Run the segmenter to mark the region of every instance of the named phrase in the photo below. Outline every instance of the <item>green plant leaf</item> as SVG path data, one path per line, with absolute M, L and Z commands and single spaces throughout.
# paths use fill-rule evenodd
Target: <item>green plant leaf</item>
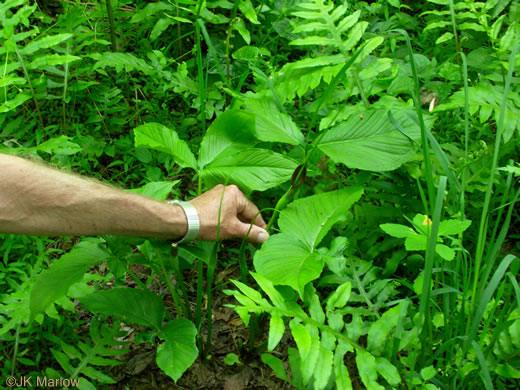
M 280 112 L 272 97 L 266 96 L 252 96 L 245 100 L 248 109 L 255 113 L 256 123 L 256 137 L 260 140 L 270 142 L 280 142 L 295 145 L 303 145 L 305 141 L 302 132 L 292 120 L 290 116 L 284 113 Z
M 344 343 L 343 341 L 338 341 L 338 345 L 334 353 L 334 372 L 336 377 L 335 382 L 336 388 L 339 390 L 352 390 L 352 384 L 350 378 L 349 372 L 347 368 L 344 363 L 344 356 L 348 351 L 352 351 L 352 346 Z
M 376 360 L 377 371 L 389 384 L 393 386 L 397 386 L 401 381 L 398 371 L 395 366 L 391 364 L 388 360 L 382 357 L 377 357 Z
M 269 327 L 268 351 L 272 351 L 278 344 L 283 336 L 285 332 L 285 325 L 283 320 L 281 316 L 277 314 L 273 314 L 271 317 Z
M 291 331 L 291 333 L 295 341 L 300 356 L 302 360 L 306 358 L 311 351 L 312 339 L 310 334 L 306 327 L 302 324 L 293 319 L 289 324 Z
M 333 191 L 312 196 L 297 200 L 289 204 L 285 210 L 281 212 L 279 220 L 279 226 L 282 232 L 289 233 L 299 239 L 306 246 L 309 251 L 314 250 L 333 225 L 346 216 L 347 211 L 362 195 L 363 189 L 359 187 L 350 187 L 341 190 Z
M 449 247 L 445 245 L 437 243 L 435 249 L 436 253 L 445 260 L 450 261 L 454 259 L 455 255 L 455 251 Z
M 172 190 L 174 186 L 181 182 L 179 180 L 174 180 L 176 181 L 171 181 L 151 182 L 139 188 L 130 190 L 128 191 L 152 198 L 160 200 L 165 200 Z
M 32 54 L 41 49 L 49 48 L 57 45 L 72 37 L 74 34 L 66 33 L 62 33 L 64 34 L 51 35 L 43 37 L 37 40 L 32 41 L 24 47 L 25 48 L 20 49 L 20 54 L 24 55 L 28 55 Z
M 362 381 L 368 390 L 384 390 L 384 387 L 377 383 L 377 376 L 378 378 L 376 360 L 374 356 L 367 352 L 362 350 L 358 350 L 356 357 L 356 364 Z
M 277 377 L 281 379 L 286 381 L 290 381 L 285 370 L 285 368 L 283 362 L 278 358 L 264 352 L 261 356 L 261 360 L 271 368 Z
M 314 389 L 325 389 L 327 385 L 332 372 L 333 362 L 333 358 L 334 356 L 332 351 L 320 345 L 319 350 L 319 356 L 314 371 L 313 375 L 315 379 L 314 384 Z
M 411 236 L 415 236 L 418 234 L 413 229 L 407 226 L 399 224 L 393 224 L 387 223 L 389 224 L 382 224 L 378 226 L 386 233 L 393 237 L 400 238 L 405 238 Z
M 438 235 L 442 236 L 449 235 L 455 235 L 460 233 L 466 230 L 471 224 L 471 220 L 465 220 L 463 221 L 455 219 L 448 220 L 440 221 L 439 226 Z
M 164 306 L 160 297 L 147 290 L 141 290 L 133 288 L 116 287 L 108 290 L 99 290 L 89 295 L 79 298 L 79 301 L 92 312 L 107 315 L 114 315 L 122 317 L 130 322 L 152 327 L 156 329 L 161 329 L 164 316 Z
M 419 126 L 403 111 L 393 111 L 393 116 L 400 127 L 399 131 L 388 118 L 388 111 L 383 109 L 370 111 L 364 114 L 363 120 L 359 115 L 351 116 L 349 120 L 338 125 L 326 132 L 319 142 L 318 147 L 336 162 L 344 164 L 348 167 L 374 171 L 385 171 L 392 170 L 397 168 L 412 157 L 418 146 L 407 137 L 418 143 L 420 136 Z M 400 130 L 404 130 L 408 136 L 404 135 Z
M 254 114 L 244 111 L 236 110 L 228 110 L 218 116 L 208 129 L 201 143 L 199 155 L 199 163 L 201 170 L 218 157 L 239 152 L 254 146 L 255 141 L 254 135 L 255 131 L 255 118 Z
M 28 66 L 29 69 L 38 69 L 46 67 L 51 66 L 63 65 L 71 62 L 76 61 L 81 59 L 81 57 L 70 55 L 64 55 L 50 54 L 48 55 L 40 56 L 34 59 Z
M 338 286 L 336 290 L 330 295 L 327 301 L 326 307 L 327 311 L 331 311 L 335 308 L 343 308 L 349 300 L 351 294 L 352 286 L 350 280 Z
M 72 250 L 55 261 L 49 269 L 43 271 L 36 280 L 31 291 L 30 299 L 31 321 L 36 315 L 45 311 L 49 305 L 67 294 L 69 287 L 73 284 L 80 281 L 91 266 L 100 263 L 108 258 L 110 254 L 101 248 L 97 243 L 91 242 L 83 242 L 76 245 Z
M 367 349 L 372 352 L 381 352 L 384 350 L 385 344 L 388 338 L 388 335 L 393 328 L 396 327 L 399 320 L 399 316 L 402 304 L 398 304 L 385 312 L 376 322 L 372 323 L 368 332 L 367 343 Z
M 211 163 L 204 168 L 201 174 L 204 182 L 210 186 L 220 183 L 235 184 L 245 190 L 253 190 L 262 191 L 276 186 L 290 179 L 297 165 L 293 160 L 282 155 L 269 150 L 252 148 L 232 155 L 222 155 L 218 157 Z
M 175 131 L 168 128 L 161 124 L 152 122 L 139 126 L 134 130 L 136 147 L 145 147 L 164 152 L 174 157 L 177 164 L 182 167 L 189 167 L 197 170 L 197 163 L 193 154 L 186 143 L 186 142 L 180 139 Z
M 427 245 L 427 238 L 426 236 L 421 234 L 422 235 L 411 236 L 407 237 L 405 241 L 405 246 L 406 250 L 410 251 L 419 250 L 425 250 Z
M 176 382 L 193 363 L 198 355 L 198 350 L 196 344 L 195 338 L 197 334 L 197 330 L 195 326 L 191 321 L 184 319 L 179 319 L 169 322 L 162 330 L 160 334 L 166 341 L 157 348 L 157 354 L 156 361 L 158 366 L 169 376 Z
M 324 264 L 320 254 L 317 252 L 311 253 L 307 246 L 290 234 L 283 233 L 281 234 L 273 235 L 254 256 L 254 264 L 256 272 L 264 276 L 276 285 L 287 285 L 298 291 L 301 297 L 303 297 L 305 284 L 319 277 L 322 271 Z

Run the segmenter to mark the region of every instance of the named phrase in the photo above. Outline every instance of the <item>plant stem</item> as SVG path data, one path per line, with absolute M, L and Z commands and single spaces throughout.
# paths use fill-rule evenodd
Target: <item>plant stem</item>
M 114 20 L 112 8 L 110 2 L 112 0 L 105 0 L 106 7 L 109 24 L 110 31 L 111 47 L 112 51 L 115 52 L 117 51 L 115 28 Z
M 37 101 L 35 91 L 32 84 L 29 74 L 22 56 L 19 51 L 17 47 L 15 47 L 15 50 L 18 58 L 21 64 L 26 78 L 32 93 L 32 95 L 35 106 L 38 116 L 40 124 L 41 127 L 44 132 L 45 128 L 44 124 L 39 105 Z
M 519 42 L 515 40 L 511 53 L 508 72 L 505 85 L 495 142 L 493 157 L 490 174 L 483 207 L 482 210 L 476 249 L 475 263 L 474 278 L 472 292 L 472 302 L 473 304 L 477 303 L 477 293 L 480 270 L 486 240 L 486 236 L 488 221 L 488 213 L 491 201 L 491 197 L 493 189 L 493 184 L 497 166 L 500 147 L 502 140 L 502 135 L 504 128 L 504 121 L 508 95 L 510 88 L 515 62 L 516 54 Z
M 184 304 L 183 306 L 179 296 L 175 290 L 170 280 L 169 276 L 164 267 L 164 266 L 161 265 L 161 269 L 163 274 L 163 280 L 164 280 L 173 299 L 174 304 L 176 311 L 177 318 L 181 317 L 181 310 L 179 309 L 184 309 Z M 189 317 L 184 313 L 187 319 Z

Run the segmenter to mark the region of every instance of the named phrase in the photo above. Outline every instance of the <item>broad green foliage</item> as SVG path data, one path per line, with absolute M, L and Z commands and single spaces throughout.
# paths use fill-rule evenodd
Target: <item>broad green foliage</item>
M 399 224 L 384 224 L 380 225 L 381 229 L 391 236 L 399 238 L 406 238 L 405 243 L 406 249 L 410 251 L 419 250 L 426 250 L 427 246 L 427 241 L 430 234 L 430 228 L 432 221 L 425 215 L 417 214 L 413 220 L 413 225 L 415 229 Z M 449 261 L 455 259 L 455 251 L 449 246 L 442 244 L 443 240 L 442 237 L 460 234 L 466 230 L 471 225 L 471 221 L 467 220 L 463 221 L 453 219 L 440 221 L 437 242 L 435 249 L 438 255 L 444 259 Z
M 275 387 L 283 387 L 280 379 L 296 389 L 514 389 L 520 376 L 520 289 L 517 279 L 520 249 L 518 230 L 520 106 L 519 72 L 520 5 L 517 0 L 342 1 L 230 1 L 76 2 L 7 0 L 0 3 L 0 153 L 19 154 L 101 180 L 157 200 L 195 197 L 218 183 L 238 185 L 261 210 L 272 238 L 262 245 L 199 242 L 175 247 L 163 240 L 111 236 L 83 239 L 4 235 L 0 239 L 0 370 L 3 375 L 79 379 L 78 389 L 129 386 L 125 379 L 111 373 L 110 367 L 126 361 L 128 328 L 132 328 L 133 349 L 155 350 L 158 369 L 181 387 L 193 387 L 193 373 L 183 377 L 194 363 L 212 368 L 228 364 L 226 374 L 235 375 L 242 364 L 261 365 Z M 232 307 L 250 330 L 250 339 L 230 344 L 224 355 L 211 349 L 223 326 L 236 326 L 234 317 L 224 324 L 215 313 L 221 303 Z M 223 274 L 235 279 L 239 268 L 241 278 L 222 300 Z M 224 388 L 227 378 L 207 378 Z
M 350 188 L 342 190 L 316 195 L 295 201 L 287 206 L 280 216 L 279 223 L 281 233 L 272 237 L 254 256 L 254 265 L 258 273 L 268 278 L 275 284 L 289 285 L 302 295 L 306 284 L 320 276 L 324 263 L 319 252 L 315 251 L 317 246 L 334 224 L 343 219 L 351 205 L 359 199 L 363 191 L 359 188 Z
M 80 301 L 89 311 L 106 315 L 116 315 L 121 317 L 130 322 L 139 324 L 157 329 L 161 329 L 164 316 L 164 306 L 160 297 L 146 290 L 141 290 L 130 288 L 117 287 L 109 290 L 100 290 L 81 298 Z
M 288 180 L 296 167 L 296 163 L 283 155 L 264 149 L 254 148 L 255 116 L 248 112 L 236 110 L 228 110 L 217 118 L 208 129 L 200 145 L 199 157 L 197 161 L 185 142 L 179 139 L 176 132 L 156 123 L 145 124 L 135 129 L 135 142 L 137 146 L 155 149 L 173 156 L 180 166 L 189 167 L 200 173 L 201 177 L 209 187 L 219 183 L 236 184 L 244 189 L 262 191 L 280 184 Z
M 80 342 L 77 347 L 61 341 L 60 349 L 51 349 L 52 354 L 70 379 L 79 378 L 79 384 L 77 387 L 81 389 L 90 389 L 95 387 L 89 380 L 105 384 L 114 384 L 116 381 L 98 369 L 102 367 L 118 365 L 122 363 L 113 357 L 124 355 L 129 350 L 124 347 L 125 343 L 117 340 L 116 338 L 126 335 L 119 330 L 117 324 L 111 327 L 101 323 L 95 318 L 93 318 L 90 325 L 89 334 L 92 340 L 92 344 Z M 93 366 L 99 366 L 95 369 Z
M 195 338 L 197 331 L 193 323 L 184 319 L 179 319 L 170 322 L 162 329 L 161 338 L 165 339 L 164 343 L 160 345 L 157 351 L 157 365 L 173 379 L 177 381 L 182 375 L 194 362 L 198 355 L 198 350 L 195 343 Z
M 60 298 L 66 295 L 71 285 L 81 280 L 91 266 L 100 263 L 108 258 L 109 254 L 104 250 L 95 242 L 87 242 L 76 246 L 73 250 L 56 261 L 50 269 L 42 272 L 36 281 L 31 291 L 30 306 L 32 319 L 36 315 L 46 310 L 48 306 Z
M 330 129 L 319 141 L 319 148 L 337 162 L 340 162 L 350 167 L 354 168 L 378 171 L 385 171 L 395 169 L 410 159 L 414 152 L 414 144 L 418 142 L 420 135 L 419 126 L 403 112 L 396 113 L 396 121 L 399 126 L 394 125 L 389 118 L 390 111 L 383 110 L 369 111 L 364 114 L 355 115 L 345 122 Z

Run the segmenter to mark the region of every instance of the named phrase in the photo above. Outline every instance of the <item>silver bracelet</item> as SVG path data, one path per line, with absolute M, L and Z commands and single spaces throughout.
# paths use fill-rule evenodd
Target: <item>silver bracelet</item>
M 185 235 L 178 241 L 171 245 L 176 245 L 186 241 L 191 241 L 195 239 L 198 235 L 200 228 L 200 222 L 198 214 L 196 209 L 190 202 L 184 201 L 172 200 L 174 201 L 168 201 L 169 204 L 175 205 L 179 205 L 182 209 L 186 217 L 187 221 L 187 231 Z

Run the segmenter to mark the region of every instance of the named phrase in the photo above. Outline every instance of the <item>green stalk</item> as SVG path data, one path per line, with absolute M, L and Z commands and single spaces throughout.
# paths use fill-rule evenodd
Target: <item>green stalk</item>
M 184 299 L 183 304 L 183 310 L 186 318 L 193 320 L 193 317 L 191 311 L 188 306 L 189 302 L 189 298 L 185 287 L 185 283 L 184 278 L 180 269 L 179 263 L 178 256 L 174 256 L 172 263 L 174 271 L 176 275 L 177 281 L 179 283 L 182 294 Z
M 117 51 L 116 39 L 115 30 L 115 26 L 112 8 L 110 2 L 112 0 L 105 0 L 106 7 L 109 24 L 110 31 L 111 47 L 111 48 L 113 52 Z
M 64 73 L 64 85 L 63 90 L 62 107 L 63 129 L 63 134 L 66 134 L 66 101 L 68 81 L 69 71 L 69 63 L 68 61 L 65 65 Z M 70 51 L 71 43 L 71 39 L 67 40 L 66 49 L 66 54 L 69 55 Z
M 20 322 L 17 326 L 15 336 L 15 342 L 12 359 L 11 376 L 12 378 L 14 375 L 14 373 L 16 365 L 16 359 L 18 352 L 20 334 L 21 324 Z
M 295 191 L 295 189 L 292 184 L 284 195 L 279 199 L 275 207 L 273 214 L 268 223 L 266 229 L 266 231 L 270 233 L 272 229 L 273 224 L 275 223 L 281 210 L 283 210 L 286 206 L 292 197 Z
M 198 329 L 200 329 L 202 313 L 203 288 L 203 278 L 204 272 L 203 266 L 204 262 L 200 259 L 198 259 L 197 279 L 197 293 L 196 297 L 195 320 L 195 324 Z
M 422 291 L 419 304 L 419 318 L 418 322 L 421 329 L 420 337 L 421 341 L 421 353 L 424 357 L 426 348 L 430 349 L 431 345 L 431 340 L 428 336 L 431 326 L 429 319 L 430 315 L 430 294 L 431 296 L 430 284 L 432 280 L 432 276 L 436 244 L 442 209 L 447 180 L 447 176 L 441 176 L 440 178 L 432 221 L 427 238 L 427 248 L 426 252 Z M 431 350 L 425 353 L 431 355 Z
M 205 111 L 206 91 L 204 75 L 204 71 L 202 57 L 201 40 L 199 23 L 195 23 L 196 47 L 196 57 L 198 77 L 201 117 L 202 135 L 204 135 L 206 130 L 206 116 Z M 200 174 L 199 174 L 199 195 L 201 191 Z
M 220 200 L 218 216 L 217 232 L 216 237 L 216 242 L 213 248 L 209 259 L 207 273 L 207 298 L 208 302 L 207 315 L 207 334 L 205 354 L 207 355 L 211 348 L 212 324 L 212 301 L 213 294 L 212 287 L 217 261 L 217 256 L 220 246 L 219 244 L 220 240 L 220 232 L 221 214 L 224 196 L 226 187 L 224 186 Z
M 399 29 L 394 31 L 396 31 L 402 34 L 405 38 L 408 50 L 413 77 L 414 87 L 412 94 L 421 132 L 421 139 L 425 168 L 427 186 L 428 202 L 428 208 L 426 211 L 426 215 L 431 215 L 431 209 L 432 205 L 435 201 L 434 183 L 432 170 L 432 166 L 429 153 L 429 145 L 426 132 L 426 128 L 422 114 L 422 110 L 419 98 L 420 94 L 419 89 L 419 82 L 410 39 L 408 34 L 405 30 Z
M 175 290 L 170 280 L 169 276 L 164 267 L 164 266 L 161 265 L 162 275 L 164 280 L 173 299 L 174 305 L 176 312 L 177 318 L 181 318 L 181 309 L 184 309 L 184 306 L 183 306 L 179 296 Z M 187 319 L 187 314 L 186 317 Z
M 29 86 L 31 90 L 33 99 L 41 127 L 44 132 L 45 128 L 44 124 L 39 105 L 37 101 L 35 91 L 32 84 L 29 74 L 22 56 L 19 51 L 17 47 L 15 45 L 15 50 L 19 61 L 22 66 L 23 70 Z
M 207 31 L 204 23 L 202 19 L 197 19 L 196 24 L 200 29 L 208 46 L 210 52 L 216 65 L 217 70 L 224 84 L 225 85 L 232 89 L 232 87 L 229 83 L 223 71 L 220 63 L 218 59 L 217 52 Z
M 508 73 L 505 82 L 504 94 L 502 102 L 498 125 L 496 137 L 490 176 L 485 196 L 484 204 L 482 210 L 478 236 L 477 243 L 475 262 L 474 281 L 472 291 L 472 303 L 476 304 L 478 300 L 477 296 L 477 292 L 480 279 L 480 271 L 486 239 L 487 226 L 488 222 L 487 220 L 493 189 L 493 184 L 497 166 L 500 147 L 502 139 L 502 135 L 504 128 L 505 111 L 515 63 L 516 54 L 518 47 L 518 41 L 515 41 L 510 55 Z
M 147 288 L 145 284 L 140 280 L 136 274 L 129 269 L 127 269 L 127 272 L 134 280 L 139 286 L 141 289 L 146 290 L 147 290 Z

